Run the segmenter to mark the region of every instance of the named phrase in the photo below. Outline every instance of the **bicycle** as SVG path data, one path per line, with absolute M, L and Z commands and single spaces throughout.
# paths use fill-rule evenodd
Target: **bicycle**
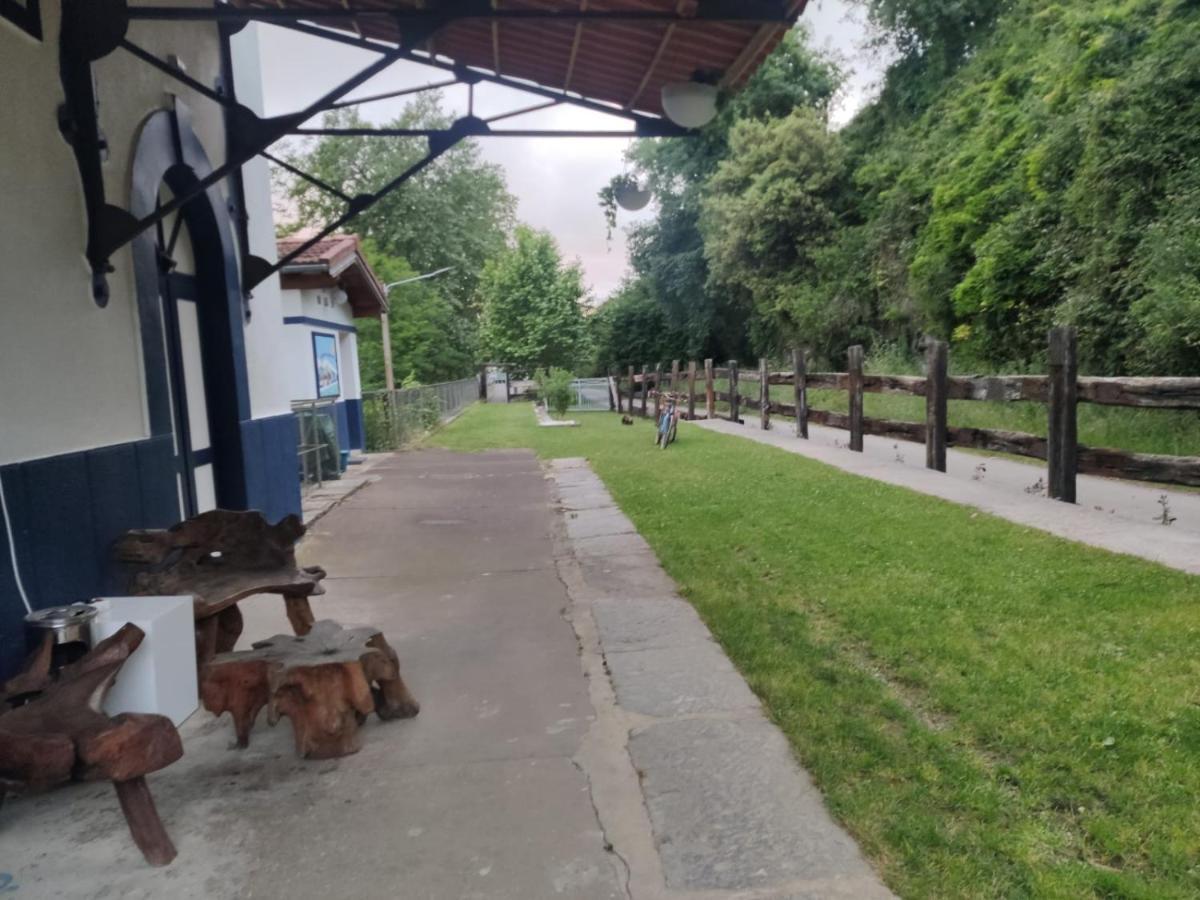
M 667 402 L 665 407 L 662 411 L 656 429 L 656 445 L 665 450 L 669 444 L 674 442 L 677 437 L 677 426 L 680 418 L 679 399 L 675 394 L 663 394 Z

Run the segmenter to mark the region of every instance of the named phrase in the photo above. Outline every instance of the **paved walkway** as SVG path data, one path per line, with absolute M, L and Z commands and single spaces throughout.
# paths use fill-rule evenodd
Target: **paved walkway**
M 614 900 L 761 900 L 887 897 L 851 840 L 834 824 L 778 731 L 765 720 L 752 694 L 595 477 L 581 461 L 556 464 L 549 474 L 525 451 L 463 455 L 433 451 L 392 455 L 372 467 L 372 481 L 317 520 L 302 548 L 303 562 L 326 566 L 328 594 L 314 603 L 318 616 L 379 624 L 395 646 L 422 713 L 411 721 L 365 723 L 363 751 L 338 761 L 297 760 L 286 721 L 272 730 L 261 716 L 246 751 L 232 748 L 232 725 L 200 710 L 184 725 L 185 759 L 149 779 L 160 811 L 180 853 L 168 868 L 148 869 L 129 839 L 110 785 L 74 785 L 39 797 L 11 799 L 0 817 L 0 870 L 23 897 L 196 898 L 478 900 Z M 244 644 L 287 629 L 278 597 L 247 601 Z
M 1072 505 L 1050 500 L 1045 495 L 1045 467 L 949 449 L 946 474 L 926 470 L 924 445 L 866 436 L 863 454 L 848 451 L 846 431 L 810 425 L 810 440 L 796 438 L 792 420 L 777 420 L 769 431 L 762 431 L 757 419 L 747 417 L 745 426 L 718 419 L 693 423 L 699 427 L 764 443 L 858 474 L 965 505 L 1078 542 L 1144 558 L 1191 573 L 1200 574 L 1200 493 L 1167 490 L 1162 487 L 1080 475 L 1077 486 L 1078 504 Z M 1175 521 L 1170 527 L 1160 524 L 1163 496 Z

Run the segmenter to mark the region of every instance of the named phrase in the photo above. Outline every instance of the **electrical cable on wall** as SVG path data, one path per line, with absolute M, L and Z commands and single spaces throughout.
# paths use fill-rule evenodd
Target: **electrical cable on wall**
M 2 513 L 14 578 L 18 591 L 27 612 L 31 613 L 32 609 L 21 579 L 12 525 L 8 509 L 3 484 L 3 476 L 0 474 L 0 509 Z

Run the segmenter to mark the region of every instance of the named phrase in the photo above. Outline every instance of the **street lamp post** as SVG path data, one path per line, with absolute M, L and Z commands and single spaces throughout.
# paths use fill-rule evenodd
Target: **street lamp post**
M 389 313 L 385 311 L 380 313 L 383 352 L 384 356 L 386 389 L 390 392 L 395 391 L 395 382 L 390 332 Z M 453 266 L 444 268 L 384 285 L 385 296 L 389 295 L 393 288 L 403 285 L 432 278 L 453 270 Z

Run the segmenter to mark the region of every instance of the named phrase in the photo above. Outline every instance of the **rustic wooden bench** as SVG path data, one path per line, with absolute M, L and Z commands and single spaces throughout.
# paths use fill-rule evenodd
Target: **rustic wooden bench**
M 257 511 L 213 510 L 163 530 L 136 530 L 125 533 L 114 545 L 114 557 L 130 569 L 129 591 L 135 595 L 193 595 L 198 667 L 217 654 L 232 650 L 244 627 L 237 603 L 256 594 L 282 594 L 287 616 L 297 636 L 307 634 L 315 619 L 308 598 L 325 593 L 321 581 L 327 573 L 319 567 L 297 567 L 294 546 L 307 530 L 297 515 L 289 515 L 273 526 Z
M 166 716 L 126 713 L 111 718 L 101 711 L 102 702 L 123 664 L 144 639 L 144 633 L 134 624 L 128 624 L 54 677 L 50 672 L 52 642 L 49 635 L 19 675 L 0 685 L 0 802 L 10 790 L 44 790 L 72 780 L 112 780 L 133 839 L 151 865 L 167 865 L 177 853 L 161 822 L 144 776 L 179 760 L 184 750 L 174 725 Z
M 372 710 L 383 720 L 416 716 L 420 708 L 401 679 L 397 655 L 376 627 L 344 627 L 327 619 L 315 624 L 305 636 L 279 635 L 253 644 L 253 650 L 218 654 L 201 668 L 200 693 L 204 707 L 218 716 L 227 711 L 232 714 L 238 746 L 247 747 L 251 728 L 260 711 L 266 706 L 271 726 L 284 716 L 291 720 L 298 755 L 319 760 L 353 754 L 361 748 L 360 725 Z

